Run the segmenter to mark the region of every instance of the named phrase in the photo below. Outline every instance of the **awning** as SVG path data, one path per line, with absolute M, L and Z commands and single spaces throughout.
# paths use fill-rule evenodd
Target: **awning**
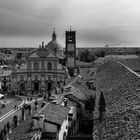
M 5 95 L 2 94 L 0 94 L 0 98 L 1 98 Z

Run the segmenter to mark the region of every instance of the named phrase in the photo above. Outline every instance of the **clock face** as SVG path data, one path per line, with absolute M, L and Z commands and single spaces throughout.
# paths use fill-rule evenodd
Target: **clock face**
M 74 46 L 74 44 L 68 44 L 67 49 L 67 51 L 75 51 Z
M 75 65 L 74 61 L 75 63 L 74 58 L 75 57 L 68 57 L 67 63 L 68 61 L 68 67 L 74 67 Z

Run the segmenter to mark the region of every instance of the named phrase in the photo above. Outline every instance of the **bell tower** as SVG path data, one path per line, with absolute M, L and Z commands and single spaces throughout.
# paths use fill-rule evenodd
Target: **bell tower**
M 72 31 L 70 28 L 70 31 L 66 31 L 65 33 L 65 37 L 66 49 L 66 66 L 69 68 L 76 68 L 76 31 Z

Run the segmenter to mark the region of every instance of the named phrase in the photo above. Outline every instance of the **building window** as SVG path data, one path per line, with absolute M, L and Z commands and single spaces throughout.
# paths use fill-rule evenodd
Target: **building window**
M 39 70 L 39 63 L 38 62 L 34 62 L 34 70 Z
M 50 63 L 48 63 L 48 70 L 52 70 L 52 64 Z
M 45 60 L 41 60 L 41 69 L 44 70 L 45 70 Z
M 27 62 L 27 69 L 30 70 L 31 68 L 31 61 L 29 59 Z

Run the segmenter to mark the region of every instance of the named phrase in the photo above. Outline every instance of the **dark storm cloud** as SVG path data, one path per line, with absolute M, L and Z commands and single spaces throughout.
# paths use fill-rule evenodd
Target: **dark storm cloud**
M 44 5 L 40 3 L 35 0 L 36 2 L 36 4 L 30 1 L 28 2 L 22 2 L 18 0 L 13 0 L 12 2 L 8 0 L 7 2 L 0 1 L 0 36 L 8 36 L 13 37 L 11 36 L 35 37 L 39 36 L 38 37 L 47 35 L 48 32 L 47 32 L 51 27 L 51 31 L 53 26 L 58 19 L 61 14 L 61 9 L 59 6 L 53 5 L 49 7 L 46 2 L 46 6 L 42 6 Z M 39 4 L 41 5 L 36 5 Z
M 42 23 L 33 19 L 25 17 L 19 17 L 18 15 L 14 15 L 14 17 L 11 13 L 7 13 L 6 15 L 6 19 L 5 16 L 5 14 L 4 16 L 1 10 L 0 15 L 1 19 L 0 26 L 0 36 L 37 36 L 45 33 L 45 31 L 44 26 L 40 26 L 44 24 L 45 23 Z
M 87 33 L 87 30 L 81 32 L 79 36 L 80 39 L 81 37 L 81 40 L 84 40 L 88 42 L 95 42 L 106 43 L 108 41 L 116 42 L 120 41 L 121 37 L 121 35 L 117 34 L 118 35 L 114 34 L 113 30 L 111 31 L 103 29 L 105 30 L 100 30 L 100 29 L 98 30 L 89 30 Z
M 140 4 L 139 0 L 115 0 L 117 1 L 109 0 L 0 0 L 0 43 L 7 45 L 7 40 L 10 40 L 11 43 L 13 37 L 13 44 L 16 43 L 16 37 L 20 40 L 24 40 L 24 42 L 30 42 L 36 40 L 40 40 L 46 38 L 47 40 L 50 39 L 50 35 L 52 32 L 54 26 L 58 35 L 58 39 L 64 44 L 64 37 L 65 37 L 64 33 L 70 26 L 77 31 L 77 46 L 91 46 L 95 44 L 100 44 L 102 45 L 107 43 L 112 44 L 120 43 L 123 44 L 140 44 L 140 38 L 139 40 L 140 32 L 139 26 L 140 22 L 140 16 L 139 4 Z

